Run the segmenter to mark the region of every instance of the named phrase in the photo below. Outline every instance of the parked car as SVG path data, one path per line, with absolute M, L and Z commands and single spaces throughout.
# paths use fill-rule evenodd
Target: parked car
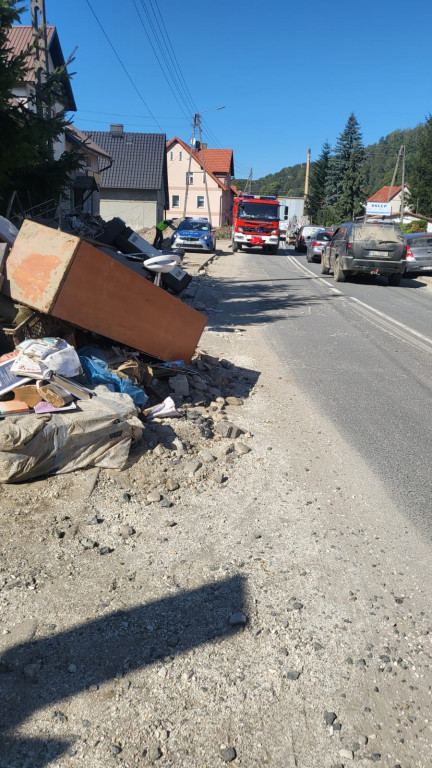
M 327 242 L 331 239 L 333 232 L 323 229 L 316 232 L 311 238 L 307 240 L 307 253 L 306 258 L 308 263 L 321 260 L 321 254 L 323 249 Z
M 408 278 L 416 278 L 423 272 L 432 271 L 432 233 L 415 233 L 404 235 L 408 245 L 406 260 L 405 273 Z
M 198 218 L 186 217 L 177 227 L 171 238 L 171 246 L 174 248 L 181 248 L 185 250 L 197 250 L 214 252 L 216 245 L 216 234 L 212 229 L 209 221 L 205 218 Z
M 332 271 L 336 282 L 343 282 L 349 275 L 364 274 L 387 276 L 390 285 L 399 285 L 405 269 L 407 248 L 407 243 L 398 224 L 376 221 L 354 222 L 344 223 L 337 228 L 332 238 L 324 247 L 321 258 L 321 274 L 327 274 Z
M 307 252 L 307 242 L 308 238 L 312 237 L 317 231 L 322 229 L 322 227 L 310 225 L 306 225 L 301 227 L 298 231 L 296 235 L 295 247 L 298 252 Z

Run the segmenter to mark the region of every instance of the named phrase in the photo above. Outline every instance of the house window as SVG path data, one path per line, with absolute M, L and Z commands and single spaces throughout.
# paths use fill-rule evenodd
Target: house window
M 178 195 L 172 195 L 172 208 L 179 208 L 180 206 L 180 196 Z
M 179 156 L 178 154 L 179 160 L 180 161 L 182 161 L 182 151 L 179 151 Z
M 172 151 L 170 151 L 170 161 L 173 161 L 174 156 L 174 152 Z
M 193 185 L 194 181 L 193 178 L 194 176 L 193 172 L 186 172 L 186 185 Z
M 197 209 L 205 208 L 204 207 L 204 196 L 199 195 L 198 197 L 197 195 Z

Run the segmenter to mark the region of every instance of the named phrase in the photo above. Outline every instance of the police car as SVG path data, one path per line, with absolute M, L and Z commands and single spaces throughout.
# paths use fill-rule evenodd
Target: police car
M 185 250 L 197 250 L 214 252 L 216 245 L 216 234 L 212 229 L 210 223 L 207 218 L 198 218 L 186 217 L 177 227 L 175 232 L 171 238 L 171 246 L 174 248 L 181 248 Z

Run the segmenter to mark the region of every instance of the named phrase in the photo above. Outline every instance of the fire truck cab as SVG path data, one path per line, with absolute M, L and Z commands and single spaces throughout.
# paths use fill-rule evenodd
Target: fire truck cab
M 232 251 L 236 252 L 243 247 L 261 247 L 265 251 L 276 254 L 278 249 L 279 239 L 279 202 L 277 197 L 242 194 L 234 198 L 233 207 L 232 236 Z

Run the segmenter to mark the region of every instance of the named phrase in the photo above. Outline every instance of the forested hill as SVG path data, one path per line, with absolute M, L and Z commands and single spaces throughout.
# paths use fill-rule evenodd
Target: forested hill
M 382 138 L 376 143 L 365 147 L 365 154 L 366 158 L 364 167 L 365 181 L 365 189 L 369 197 L 382 187 L 391 183 L 399 149 L 405 143 L 406 155 L 406 179 L 409 183 L 410 166 L 417 149 L 417 142 L 420 126 L 413 129 L 397 130 Z M 290 197 L 303 195 L 304 191 L 306 161 L 304 163 L 286 167 L 273 174 L 269 174 L 252 182 L 252 193 Z M 233 179 L 232 183 L 244 191 L 247 179 Z M 395 184 L 400 184 L 400 166 Z

